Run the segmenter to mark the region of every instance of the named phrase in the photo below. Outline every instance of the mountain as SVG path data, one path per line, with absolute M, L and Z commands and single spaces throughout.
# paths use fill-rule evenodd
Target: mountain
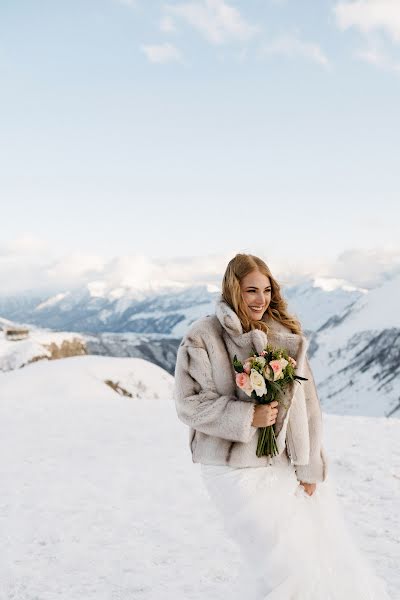
M 187 288 L 176 286 L 156 287 L 151 290 L 107 287 L 100 282 L 94 283 L 79 290 L 60 293 L 35 305 L 27 301 L 19 304 L 16 298 L 5 304 L 0 304 L 0 309 L 11 307 L 23 322 L 32 323 L 30 341 L 10 342 L 0 338 L 0 369 L 16 368 L 41 357 L 67 356 L 74 352 L 71 344 L 74 337 L 80 340 L 75 353 L 81 354 L 81 343 L 85 353 L 143 358 L 166 369 L 170 374 L 174 373 L 176 354 L 181 338 L 188 327 L 195 319 L 214 312 L 214 303 L 220 291 L 213 286 L 194 286 Z M 396 310 L 396 305 L 400 290 L 400 276 L 384 279 L 380 286 L 370 290 L 355 287 L 342 280 L 324 278 L 310 279 L 294 286 L 282 286 L 283 293 L 288 302 L 289 310 L 299 318 L 310 341 L 309 355 L 315 376 L 322 405 L 325 411 L 342 414 L 375 415 L 400 417 L 400 393 L 399 372 L 400 358 L 399 337 L 400 325 Z M 3 317 L 11 318 L 9 314 L 3 313 Z M 48 349 L 52 342 L 53 353 Z M 62 331 L 51 331 L 51 327 Z
M 19 305 L 6 298 L 0 298 L 0 314 L 4 317 L 28 322 L 41 327 L 63 330 L 71 330 L 89 333 L 122 332 L 169 334 L 179 337 L 191 321 L 212 309 L 212 303 L 218 292 L 210 286 L 196 286 L 183 289 L 172 288 L 159 289 L 156 293 L 125 288 L 118 288 L 105 291 L 98 285 L 89 284 L 81 289 L 59 293 L 36 304 L 32 301 Z
M 314 343 L 316 347 L 312 357 L 312 364 L 316 377 L 321 401 L 325 411 L 346 414 L 400 416 L 400 318 L 398 310 L 398 301 L 400 297 L 400 276 L 397 276 L 359 298 L 343 315 L 341 319 L 331 320 L 318 330 Z
M 139 359 L 92 356 L 80 356 L 51 361 L 39 361 L 24 368 L 0 374 L 1 402 L 0 468 L 2 487 L 0 514 L 0 530 L 6 543 L 1 558 L 2 597 L 8 599 L 109 600 L 114 598 L 196 600 L 203 598 L 224 599 L 234 583 L 235 573 L 242 565 L 237 547 L 224 534 L 221 522 L 200 479 L 198 466 L 191 461 L 187 428 L 177 417 L 171 394 L 173 378 L 157 366 Z M 360 547 L 378 574 L 387 580 L 393 600 L 399 597 L 398 541 L 400 537 L 398 510 L 400 451 L 400 421 L 396 419 L 324 415 L 325 446 L 330 462 L 329 484 L 336 489 L 340 505 Z
M 317 331 L 329 322 L 336 322 L 340 320 L 346 312 L 350 310 L 355 301 L 359 299 L 369 292 L 365 289 L 353 286 L 342 280 L 318 277 L 320 278 L 309 279 L 300 284 L 283 288 L 283 292 L 288 304 L 290 311 L 296 314 L 302 324 L 304 330 L 311 332 Z
M 215 285 L 205 285 L 186 287 L 157 287 L 155 291 L 142 290 L 129 288 L 107 288 L 100 282 L 94 282 L 77 290 L 61 292 L 36 304 L 33 300 L 19 304 L 14 299 L 0 298 L 0 315 L 13 320 L 28 322 L 39 327 L 93 334 L 108 333 L 130 333 L 169 335 L 180 339 L 192 321 L 204 315 L 214 312 L 214 303 L 220 291 Z M 311 331 L 315 331 L 330 319 L 339 319 L 343 313 L 364 291 L 350 286 L 337 280 L 321 279 L 310 279 L 299 285 L 283 287 L 283 292 L 288 301 L 290 309 L 298 314 L 305 328 Z

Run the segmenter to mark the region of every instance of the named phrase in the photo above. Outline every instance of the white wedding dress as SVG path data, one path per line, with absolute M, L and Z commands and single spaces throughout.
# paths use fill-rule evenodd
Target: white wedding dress
M 296 479 L 294 468 L 288 459 L 265 467 L 237 467 L 201 464 L 201 475 L 209 495 L 221 516 L 227 533 L 239 545 L 243 560 L 243 566 L 235 583 L 230 599 L 245 600 L 390 600 L 385 583 L 373 572 L 373 568 L 359 549 L 347 526 L 340 506 L 328 476 L 324 482 L 317 484 L 316 491 L 310 497 Z

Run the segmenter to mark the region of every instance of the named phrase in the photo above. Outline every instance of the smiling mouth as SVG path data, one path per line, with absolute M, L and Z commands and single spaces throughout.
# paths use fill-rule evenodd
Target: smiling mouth
M 262 312 L 260 311 L 264 310 L 264 306 L 260 307 L 254 307 L 250 306 L 251 310 L 253 310 L 255 312 Z

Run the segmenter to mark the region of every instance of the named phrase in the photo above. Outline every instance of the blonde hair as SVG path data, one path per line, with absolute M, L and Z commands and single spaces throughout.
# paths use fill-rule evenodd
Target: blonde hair
M 271 318 L 289 328 L 292 333 L 301 334 L 302 332 L 301 325 L 298 319 L 288 313 L 286 300 L 282 297 L 279 284 L 276 279 L 272 276 L 270 269 L 262 259 L 256 256 L 249 254 L 236 254 L 234 258 L 229 261 L 223 277 L 222 286 L 222 297 L 237 314 L 241 322 L 244 332 L 248 332 L 252 329 L 261 329 L 268 334 L 268 325 L 262 320 L 254 320 L 249 317 L 246 310 L 246 306 L 243 300 L 240 285 L 241 280 L 248 274 L 254 271 L 258 271 L 266 276 L 270 279 L 271 287 L 271 298 L 270 303 L 264 314 L 268 314 Z

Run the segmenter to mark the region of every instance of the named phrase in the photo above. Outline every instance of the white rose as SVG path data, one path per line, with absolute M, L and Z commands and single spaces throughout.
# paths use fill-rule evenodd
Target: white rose
M 253 369 L 252 368 L 250 375 L 250 379 L 253 389 L 259 397 L 263 396 L 266 392 L 266 384 L 264 378 L 257 370 Z
M 284 370 L 288 363 L 288 361 L 284 358 L 282 357 L 279 362 L 281 363 L 282 370 Z
M 264 367 L 266 363 L 266 359 L 262 356 L 258 357 L 254 360 L 254 363 L 258 365 L 261 369 L 264 368 Z

